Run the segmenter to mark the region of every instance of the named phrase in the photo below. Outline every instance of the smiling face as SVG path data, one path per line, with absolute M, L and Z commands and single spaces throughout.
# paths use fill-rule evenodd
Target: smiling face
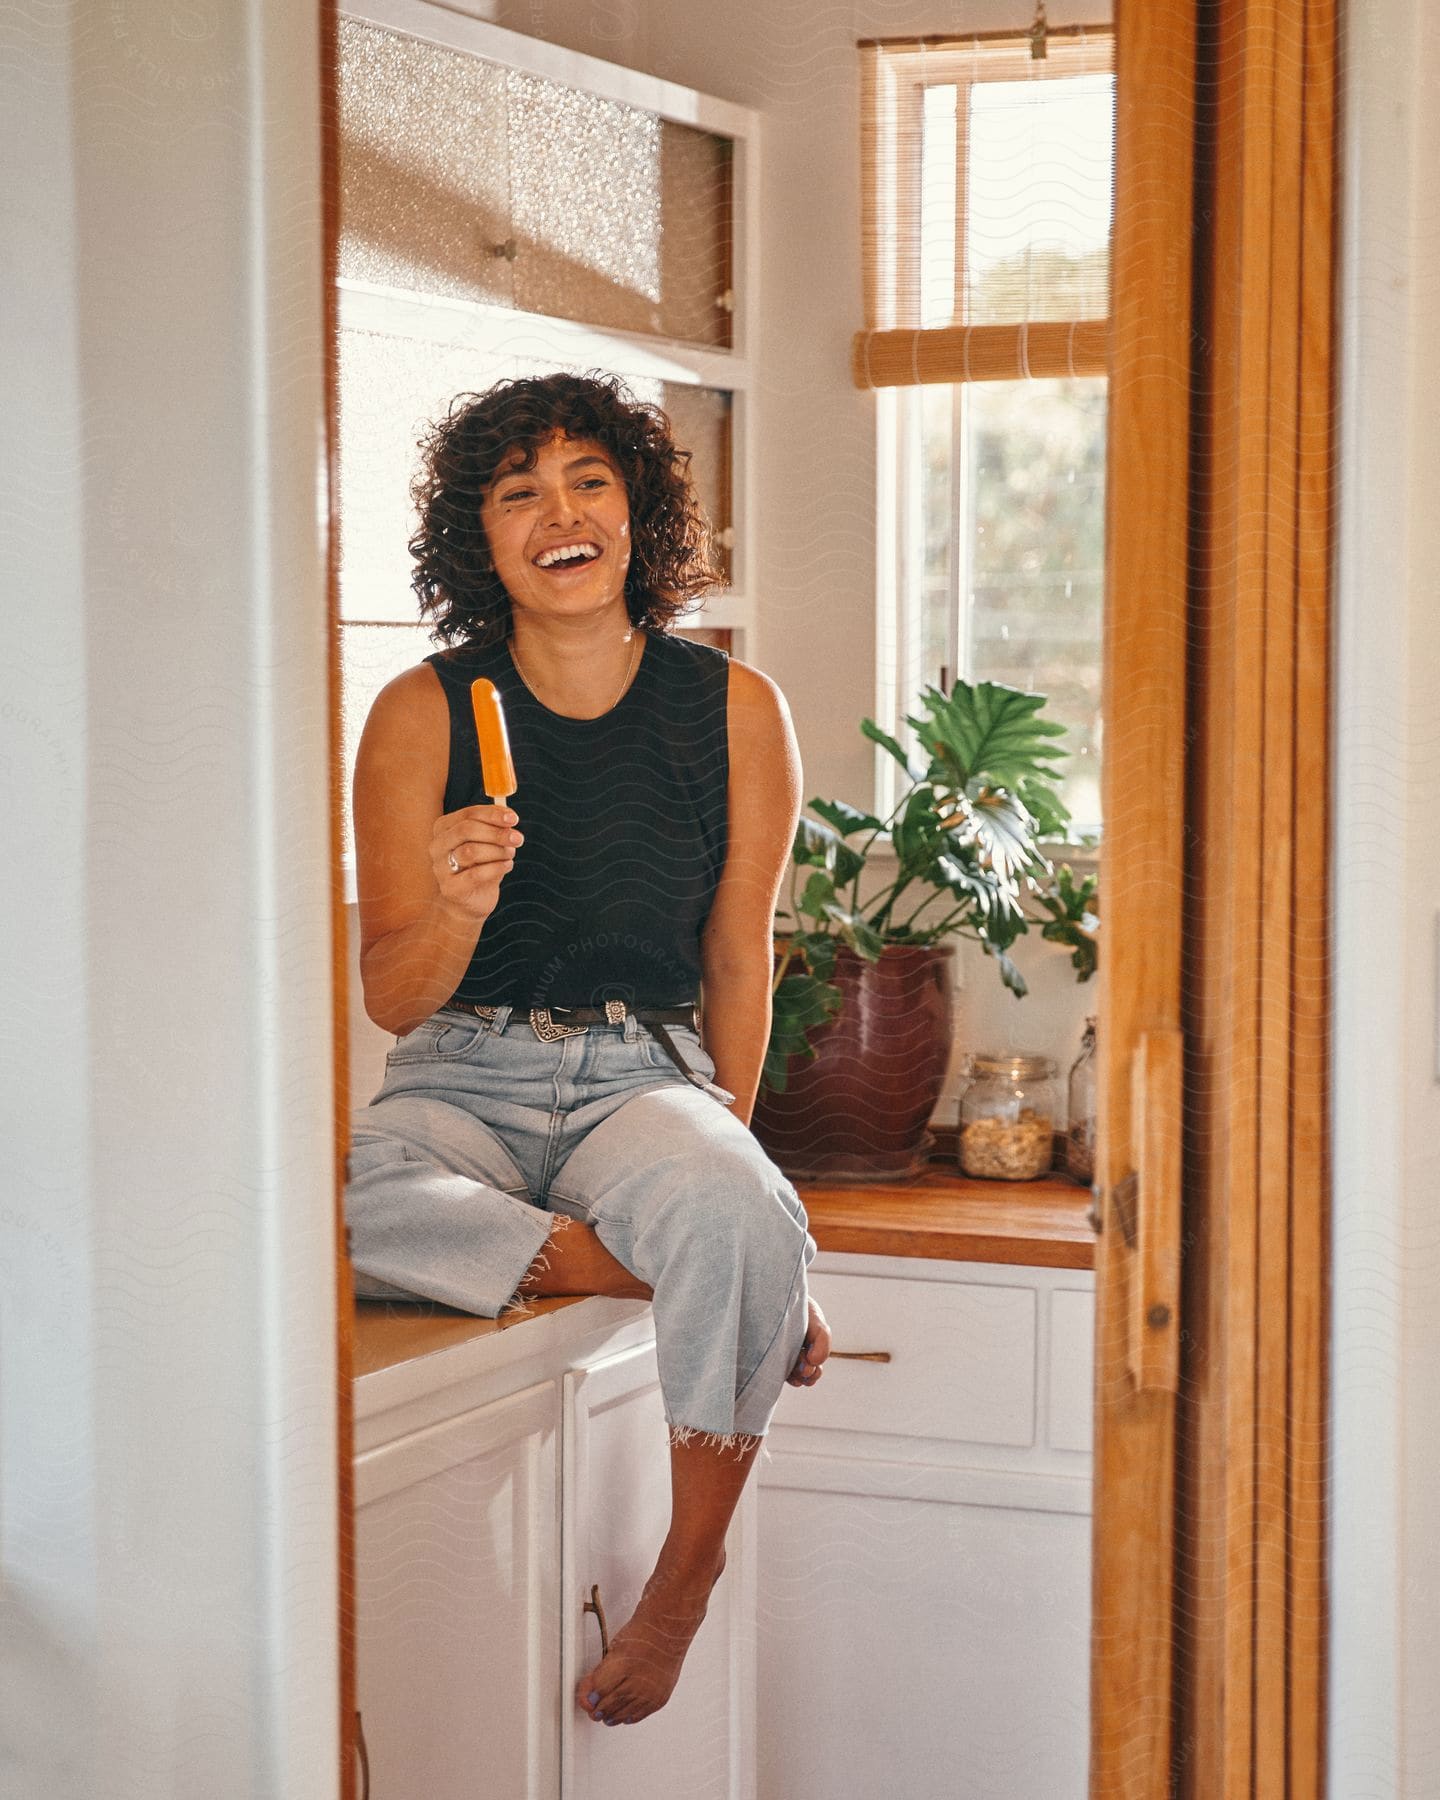
M 597 442 L 556 435 L 538 448 L 533 468 L 519 467 L 523 452 L 507 453 L 482 498 L 481 518 L 497 575 L 517 607 L 545 613 L 594 611 L 621 599 L 631 554 L 629 504 L 624 482 L 614 462 Z

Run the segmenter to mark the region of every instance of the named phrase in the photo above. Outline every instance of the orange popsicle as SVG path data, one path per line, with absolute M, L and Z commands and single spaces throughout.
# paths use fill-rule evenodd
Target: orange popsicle
M 517 786 L 500 695 L 492 682 L 482 677 L 472 683 L 472 703 L 481 759 L 483 787 L 492 800 L 508 799 Z

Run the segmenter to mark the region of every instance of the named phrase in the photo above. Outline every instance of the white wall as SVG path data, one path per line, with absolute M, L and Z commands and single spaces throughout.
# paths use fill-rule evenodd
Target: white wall
M 1335 1133 L 1331 1758 L 1331 1792 L 1339 1796 L 1440 1796 L 1440 1559 L 1440 1308 L 1440 1085 L 1436 1084 L 1437 921 L 1440 894 L 1440 611 L 1435 594 L 1440 528 L 1433 487 L 1440 462 L 1440 348 L 1432 325 L 1440 299 L 1440 116 L 1440 29 L 1424 0 L 1371 0 L 1347 10 L 1343 212 L 1341 454 L 1334 948 L 1339 971 L 1334 1022 Z
M 236 0 L 226 7 L 176 8 L 116 3 L 12 7 L 0 13 L 0 140 L 7 232 L 0 506 L 7 653 L 0 659 L 0 791 L 4 814 L 0 1002 L 0 1790 L 8 1800 L 183 1800 L 327 1795 L 336 1791 L 337 1659 L 332 1095 L 325 649 L 317 31 L 313 8 Z

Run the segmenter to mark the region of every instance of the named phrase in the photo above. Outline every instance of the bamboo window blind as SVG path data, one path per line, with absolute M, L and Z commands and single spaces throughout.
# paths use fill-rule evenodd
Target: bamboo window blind
M 1109 25 L 1049 28 L 1044 57 L 1034 56 L 1030 34 L 862 41 L 862 232 L 865 326 L 853 340 L 852 370 L 858 388 L 1105 374 L 1108 336 L 1110 223 L 1113 211 L 1113 31 Z

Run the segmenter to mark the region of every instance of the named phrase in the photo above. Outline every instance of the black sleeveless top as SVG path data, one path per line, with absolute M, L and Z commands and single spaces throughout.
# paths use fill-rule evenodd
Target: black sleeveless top
M 491 803 L 484 791 L 470 693 L 472 680 L 485 675 L 500 690 L 518 787 L 510 802 L 524 838 L 454 997 L 488 1005 L 591 1007 L 613 997 L 634 1006 L 678 1006 L 699 998 L 700 932 L 709 914 L 727 852 L 728 733 L 727 729 L 728 654 L 686 639 L 646 631 L 636 673 L 621 701 L 597 719 L 581 720 L 553 713 L 521 681 L 505 642 L 483 649 L 463 645 L 426 657 L 444 686 L 450 713 L 449 769 L 443 811 Z

